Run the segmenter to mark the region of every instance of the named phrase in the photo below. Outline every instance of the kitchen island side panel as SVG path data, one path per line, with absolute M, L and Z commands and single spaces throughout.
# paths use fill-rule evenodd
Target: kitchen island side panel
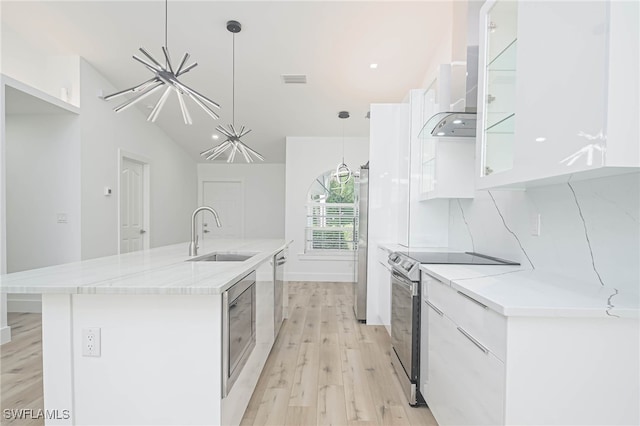
M 45 420 L 45 425 L 73 425 L 75 413 L 73 395 L 74 391 L 73 382 L 73 369 L 74 365 L 73 352 L 72 296 L 68 294 L 42 294 L 42 336 L 43 368 L 43 386 L 44 406 L 45 410 L 59 414 Z
M 196 296 L 182 295 L 72 295 L 72 315 L 74 423 L 81 425 L 135 424 L 142 425 L 183 424 L 221 424 L 221 295 Z M 82 357 L 82 330 L 91 327 L 101 328 L 101 357 Z

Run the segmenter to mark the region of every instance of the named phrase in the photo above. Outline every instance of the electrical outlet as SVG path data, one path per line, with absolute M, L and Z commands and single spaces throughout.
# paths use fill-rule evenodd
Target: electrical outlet
M 534 236 L 540 236 L 541 230 L 541 217 L 540 213 L 536 213 L 531 216 L 531 235 Z
M 100 328 L 86 328 L 82 330 L 82 355 L 85 357 L 101 357 L 101 343 Z

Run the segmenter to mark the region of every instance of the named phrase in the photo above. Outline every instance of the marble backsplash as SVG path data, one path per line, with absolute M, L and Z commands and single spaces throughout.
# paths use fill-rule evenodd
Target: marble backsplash
M 613 299 L 618 291 L 640 295 L 640 172 L 588 180 L 571 180 L 567 183 L 530 188 L 525 191 L 493 190 L 477 191 L 474 199 L 455 199 L 450 201 L 449 232 L 449 246 L 456 249 L 472 251 L 516 261 L 528 267 L 581 281 L 588 285 L 602 286 L 611 290 Z M 540 236 L 533 236 L 538 216 L 540 215 Z

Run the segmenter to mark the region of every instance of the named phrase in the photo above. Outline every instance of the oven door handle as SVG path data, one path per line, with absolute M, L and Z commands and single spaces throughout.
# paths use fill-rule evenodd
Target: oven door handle
M 403 276 L 394 270 L 392 270 L 392 280 L 402 285 L 408 289 L 411 293 L 413 297 L 418 297 L 418 288 L 419 282 L 413 282 L 407 279 Z

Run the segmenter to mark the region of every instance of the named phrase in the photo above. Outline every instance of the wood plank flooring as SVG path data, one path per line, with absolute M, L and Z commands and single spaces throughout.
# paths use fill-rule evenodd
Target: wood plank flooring
M 353 312 L 353 283 L 288 282 L 289 318 L 285 322 L 272 350 L 244 416 L 241 425 L 345 425 L 354 426 L 377 425 L 438 425 L 427 407 L 409 407 L 391 365 L 390 354 L 391 346 L 388 334 L 384 327 L 363 325 L 356 321 Z
M 11 327 L 12 335 L 12 341 L 0 346 L 0 397 L 0 425 L 20 425 L 37 426 L 44 425 L 44 419 L 5 419 L 4 409 L 32 409 L 35 413 L 30 417 L 35 417 L 38 409 L 43 410 L 42 352 L 42 338 L 41 315 L 30 313 L 8 313 L 8 323 Z
M 272 350 L 244 416 L 241 425 L 294 425 L 298 426 L 327 425 L 367 426 L 372 425 L 438 425 L 427 407 L 412 408 L 408 405 L 390 363 L 390 339 L 384 327 L 363 325 L 356 321 L 352 310 L 353 300 L 352 283 L 288 282 L 289 317 L 285 322 Z M 12 329 L 12 342 L 0 346 L 1 374 L 1 390 L 0 409 L 43 409 L 42 374 L 41 315 L 10 313 L 8 319 Z M 7 420 L 0 414 L 0 425 L 43 425 L 43 420 Z

